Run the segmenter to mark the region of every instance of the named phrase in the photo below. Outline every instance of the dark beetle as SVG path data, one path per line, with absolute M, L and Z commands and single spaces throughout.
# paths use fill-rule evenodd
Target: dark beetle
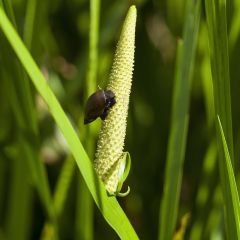
M 115 94 L 110 90 L 98 90 L 89 97 L 86 104 L 85 111 L 84 120 L 84 124 L 87 124 L 93 121 L 97 118 L 99 117 L 103 120 L 105 119 L 108 113 L 108 110 L 116 103 L 115 98 Z

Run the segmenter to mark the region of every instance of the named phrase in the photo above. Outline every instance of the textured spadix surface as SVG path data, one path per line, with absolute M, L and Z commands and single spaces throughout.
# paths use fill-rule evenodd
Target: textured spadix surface
M 134 63 L 135 37 L 136 15 L 136 10 L 135 6 L 131 6 L 126 17 L 117 46 L 107 89 L 112 90 L 115 94 L 116 103 L 110 110 L 107 118 L 103 121 L 97 146 L 96 157 L 94 163 L 95 168 L 104 183 L 107 190 L 110 194 L 114 194 L 116 192 L 119 180 L 124 169 L 123 156 L 124 141 L 126 133 L 126 128 L 130 91 L 131 91 L 133 67 Z

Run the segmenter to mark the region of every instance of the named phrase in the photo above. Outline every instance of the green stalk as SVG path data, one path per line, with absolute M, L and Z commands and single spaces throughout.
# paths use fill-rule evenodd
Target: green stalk
M 30 235 L 32 215 L 31 216 L 32 208 L 33 192 L 31 187 L 29 183 L 29 178 L 27 174 L 22 174 L 28 172 L 27 164 L 23 164 L 21 154 L 22 153 L 21 149 L 18 144 L 18 146 L 14 146 L 15 149 L 17 149 L 17 156 L 12 156 L 11 161 L 11 176 L 10 193 L 8 199 L 8 205 L 6 217 L 6 233 L 7 239 L 13 239 L 24 240 L 29 239 Z
M 218 129 L 222 139 L 222 145 L 224 152 L 224 158 L 221 158 L 220 167 L 225 170 L 224 174 L 226 175 L 227 179 L 226 181 L 227 189 L 230 193 L 230 200 L 229 204 L 232 206 L 233 210 L 233 214 L 232 214 L 234 218 L 232 219 L 234 224 L 234 226 L 227 226 L 230 228 L 226 230 L 235 230 L 236 232 L 232 233 L 238 237 L 235 239 L 240 239 L 240 204 L 238 190 L 234 173 L 231 161 L 230 155 L 225 137 L 224 133 L 219 116 L 217 116 L 218 124 Z
M 89 96 L 96 91 L 97 86 L 98 60 L 98 44 L 99 40 L 100 4 L 100 0 L 90 0 L 90 20 L 89 43 L 89 57 L 87 78 L 86 85 L 86 91 L 85 99 Z M 90 240 L 94 238 L 93 233 L 93 216 L 94 218 L 93 202 L 91 196 L 82 176 L 77 177 L 78 186 L 77 205 L 76 224 L 76 228 L 75 235 L 76 239 L 88 239 Z M 84 146 L 90 158 L 93 158 L 94 154 L 95 143 L 96 135 L 94 126 L 90 125 L 85 126 Z M 80 122 L 79 126 L 82 128 L 82 118 L 80 118 Z
M 66 158 L 57 181 L 53 197 L 53 201 L 56 219 L 57 221 L 61 217 L 63 212 L 66 201 L 67 195 L 73 176 L 75 168 L 75 163 L 71 156 L 70 156 Z M 46 221 L 42 230 L 41 236 L 40 240 L 46 240 L 51 239 L 53 238 L 55 233 L 54 230 L 54 224 L 48 221 Z
M 93 202 L 90 194 L 85 182 L 84 181 L 81 175 L 78 175 L 77 182 L 77 203 L 76 216 L 75 235 L 75 239 L 90 239 L 88 240 L 94 239 L 94 227 L 93 223 L 94 211 Z
M 86 85 L 87 95 L 88 96 L 93 93 L 96 89 L 97 76 L 98 68 L 98 53 L 99 33 L 99 28 L 100 16 L 99 18 L 100 12 L 100 0 L 91 0 L 90 3 L 90 22 L 89 43 L 89 63 L 87 81 Z
M 217 114 L 221 120 L 223 131 L 225 134 L 227 144 L 234 171 L 238 169 L 239 164 L 237 160 L 234 160 L 233 142 L 232 125 L 231 104 L 230 87 L 229 66 L 228 41 L 226 11 L 226 0 L 211 1 L 205 0 L 208 34 L 209 40 L 211 64 L 213 85 L 214 102 L 215 110 L 215 118 L 216 130 L 218 127 Z M 217 139 L 219 158 L 219 166 L 224 205 L 224 210 L 225 216 L 224 220 L 226 233 L 228 239 L 237 239 L 237 231 L 234 219 L 234 210 L 232 205 L 231 194 L 228 184 L 228 176 L 226 172 L 225 167 L 222 163 L 225 161 L 224 150 L 222 143 L 222 138 L 219 130 L 217 132 Z
M 55 189 L 53 199 L 55 211 L 57 217 L 60 217 L 63 211 L 65 204 L 67 196 L 67 193 L 69 189 L 75 168 L 75 163 L 71 156 L 70 156 L 66 158 L 59 176 Z
M 28 0 L 27 3 L 26 14 L 24 28 L 23 38 L 25 43 L 29 50 L 31 50 L 32 46 L 32 42 L 34 29 L 35 17 L 37 6 L 37 1 L 35 0 Z
M 233 144 L 232 125 L 231 102 L 230 88 L 229 65 L 228 42 L 227 26 L 226 13 L 226 0 L 210 1 L 206 0 L 206 12 L 208 32 L 209 39 L 210 53 L 213 85 L 214 101 L 216 115 L 218 114 L 222 122 L 223 127 L 226 138 L 229 148 L 230 155 L 233 162 L 234 170 L 239 164 L 234 160 L 233 151 Z
M 190 0 L 187 7 L 187 15 L 185 21 L 185 26 L 184 30 L 183 41 L 178 44 L 178 55 L 176 68 L 172 107 L 172 114 L 169 138 L 167 153 L 167 158 L 165 174 L 165 178 L 163 196 L 160 209 L 159 238 L 161 240 L 172 240 L 175 229 L 178 213 L 178 208 L 181 185 L 185 152 L 188 126 L 188 115 L 190 98 L 191 88 L 191 81 L 196 49 L 196 48 L 200 18 L 201 6 L 200 1 L 196 1 L 194 2 Z

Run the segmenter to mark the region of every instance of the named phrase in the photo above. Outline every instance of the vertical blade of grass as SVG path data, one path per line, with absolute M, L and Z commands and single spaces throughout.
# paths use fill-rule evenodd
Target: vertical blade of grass
M 93 220 L 93 209 L 94 211 L 92 199 L 88 189 L 81 175 L 78 175 L 77 184 L 78 190 L 77 201 L 76 218 L 75 235 L 75 239 L 90 239 L 88 240 L 94 239 Z
M 217 164 L 217 145 L 215 137 L 208 136 L 212 139 L 209 142 L 207 150 L 203 162 L 203 167 L 199 181 L 199 185 L 196 196 L 195 201 L 195 207 L 191 213 L 195 216 L 193 222 L 189 235 L 191 239 L 209 239 L 211 235 L 207 235 L 206 231 L 208 222 L 206 219 L 208 219 L 212 216 L 214 216 L 214 210 L 216 213 L 216 208 L 214 200 L 214 193 L 219 186 L 219 180 Z M 201 22 L 201 30 L 199 34 L 199 54 L 203 56 L 200 66 L 201 71 L 202 87 L 206 111 L 206 114 L 208 126 L 208 131 L 211 133 L 214 126 L 215 112 L 214 108 L 213 89 L 211 75 L 211 69 L 209 53 L 208 46 L 208 40 L 206 23 Z M 217 218 L 213 217 L 215 225 L 213 224 L 212 228 L 215 227 Z
M 11 239 L 15 239 L 16 237 L 19 239 L 24 239 L 28 238 L 28 232 L 31 227 L 31 218 L 29 212 L 31 208 L 32 194 L 32 189 L 28 181 L 28 176 L 26 173 L 23 177 L 21 173 L 25 173 L 28 169 L 22 160 L 24 155 L 21 150 L 21 145 L 22 145 L 19 141 L 18 144 L 8 143 L 8 145 L 4 147 L 0 150 L 3 155 L 7 156 L 4 160 L 6 165 L 11 169 L 11 181 L 8 180 L 5 184 L 8 189 L 9 193 L 4 197 L 6 195 L 6 191 L 2 193 L 3 195 L 0 193 L 2 200 L 6 199 L 6 201 L 10 204 L 3 210 L 7 213 L 1 215 L 3 220 L 5 214 L 6 218 L 6 223 L 5 227 L 6 235 Z M 1 71 L 1 90 L 4 91 L 4 102 L 7 102 L 9 108 L 11 108 L 12 101 L 9 87 L 12 77 L 6 74 L 5 65 L 4 61 L 0 61 Z M 18 154 L 13 154 L 15 148 Z M 1 55 L 5 58 L 5 53 Z M 12 132 L 8 132 L 7 134 L 12 134 Z M 9 138 L 9 136 L 7 135 L 4 137 Z M 15 136 L 17 131 L 16 130 L 14 134 Z
M 67 197 L 67 193 L 72 179 L 75 167 L 75 163 L 71 155 L 65 161 L 61 171 L 55 188 L 53 200 L 54 204 L 55 212 L 57 217 L 60 217 L 62 212 L 64 208 L 65 202 Z
M 90 0 L 90 20 L 89 43 L 89 55 L 88 70 L 86 82 L 86 92 L 85 99 L 89 97 L 96 89 L 97 76 L 98 68 L 98 48 L 99 36 L 100 6 L 101 0 Z M 94 238 L 93 231 L 93 216 L 94 212 L 92 199 L 88 189 L 81 175 L 77 179 L 78 183 L 77 208 L 76 220 L 76 224 L 75 239 L 88 239 L 90 240 Z M 95 137 L 94 126 L 88 125 L 86 128 L 86 132 L 84 144 L 86 150 L 90 158 L 94 157 L 95 145 Z M 79 121 L 81 121 L 79 126 L 82 126 L 83 119 L 80 117 Z
M 26 14 L 24 27 L 24 31 L 23 38 L 26 45 L 29 50 L 31 50 L 32 44 L 33 32 L 34 28 L 35 16 L 37 4 L 37 1 L 35 0 L 28 0 L 27 3 Z
M 231 24 L 229 36 L 229 43 L 230 51 L 233 50 L 234 47 L 236 43 L 240 33 L 240 2 L 239 0 L 235 0 L 234 3 L 232 22 Z
M 176 225 L 178 210 L 178 204 L 180 192 L 184 158 L 188 126 L 188 116 L 191 87 L 191 80 L 196 48 L 200 18 L 200 13 L 201 7 L 200 1 L 188 1 L 187 16 L 185 22 L 185 26 L 182 46 L 179 45 L 179 53 L 177 63 L 175 83 L 174 87 L 172 113 L 171 127 L 168 146 L 166 167 L 164 189 L 160 215 L 159 236 L 159 240 L 168 240 L 172 239 Z
M 44 78 L 44 77 L 16 32 L 1 7 L 0 8 L 0 26 L 3 32 L 29 76 L 38 91 L 45 101 L 48 106 L 49 110 L 65 138 L 81 172 L 86 183 L 96 203 L 105 219 L 112 227 L 122 239 L 138 239 L 136 234 L 128 219 L 114 197 L 108 197 L 108 196 L 102 183 L 97 176 L 90 161 L 71 124 L 56 98 Z
M 229 147 L 230 156 L 233 162 L 232 163 L 234 169 L 240 165 L 234 162 L 233 149 L 232 125 L 231 104 L 230 89 L 229 66 L 228 42 L 226 14 L 226 0 L 209 1 L 207 0 L 205 2 L 206 8 L 206 12 L 208 32 L 209 40 L 210 52 L 212 75 L 213 82 L 214 100 L 216 114 L 218 114 L 222 122 L 223 129 L 226 135 L 226 140 Z
M 220 163 L 222 169 L 224 169 L 226 177 L 227 177 L 227 184 L 228 192 L 226 193 L 223 192 L 223 194 L 227 194 L 230 193 L 230 200 L 229 204 L 231 204 L 233 209 L 233 217 L 234 217 L 233 221 L 234 227 L 236 230 L 236 234 L 237 238 L 235 239 L 240 239 L 240 207 L 239 196 L 235 177 L 231 159 L 227 144 L 224 133 L 219 116 L 217 116 L 218 126 L 218 130 L 221 137 L 222 142 L 221 143 L 224 150 L 224 158 L 221 158 Z
M 208 32 L 209 40 L 211 64 L 213 85 L 213 89 L 215 110 L 215 116 L 219 115 L 225 135 L 227 144 L 229 150 L 230 158 L 232 162 L 233 170 L 238 169 L 239 164 L 236 160 L 234 161 L 233 147 L 232 126 L 231 105 L 230 88 L 229 67 L 228 46 L 227 37 L 226 4 L 226 0 L 219 0 L 217 1 L 205 1 Z M 223 198 L 225 208 L 225 228 L 228 239 L 237 239 L 237 232 L 234 217 L 234 210 L 231 201 L 231 193 L 228 184 L 228 177 L 223 164 L 220 163 L 224 161 L 224 149 L 222 143 L 222 138 L 220 132 L 217 130 L 217 138 L 219 158 L 219 165 Z M 218 128 L 218 121 L 215 119 L 216 128 Z
M 90 22 L 89 43 L 89 65 L 88 69 L 87 86 L 87 94 L 88 96 L 93 93 L 96 89 L 96 84 L 98 65 L 98 52 L 99 32 L 99 25 L 100 17 L 99 19 L 100 7 L 100 0 L 91 0 L 90 3 Z
M 180 192 L 181 185 L 182 171 L 182 164 L 184 156 L 186 140 L 188 124 L 188 118 L 185 118 L 183 124 L 180 129 L 180 125 L 175 123 L 174 129 L 172 125 L 171 132 L 168 145 L 167 160 L 165 174 L 164 188 L 160 211 L 159 240 L 167 239 L 172 239 L 174 232 L 177 219 L 178 207 L 178 200 Z M 182 51 L 182 46 L 179 42 L 178 48 L 178 52 Z M 172 149 L 175 146 L 175 151 L 170 151 L 170 145 Z M 179 133 L 179 129 L 184 132 Z M 175 175 L 173 178 L 173 174 Z
M 12 171 L 11 173 L 12 177 L 10 185 L 10 192 L 8 200 L 8 205 L 6 217 L 7 217 L 6 222 L 6 235 L 8 239 L 15 239 L 24 240 L 29 239 L 30 235 L 31 224 L 32 218 L 31 220 L 32 202 L 32 189 L 28 181 L 29 181 L 28 175 L 22 173 L 28 171 L 26 164 L 22 164 L 21 150 L 18 146 L 18 152 L 17 156 L 14 156 L 11 162 L 11 167 Z
M 202 62 L 200 66 L 201 66 L 201 73 L 203 92 L 205 105 L 207 118 L 208 125 L 209 129 L 213 126 L 214 126 L 215 112 L 214 108 L 213 87 L 211 75 L 211 68 L 209 52 L 208 47 L 209 46 L 208 41 L 207 27 L 205 22 L 201 24 L 201 30 L 199 36 L 199 50 L 201 55 L 202 53 L 203 57 Z
M 70 156 L 66 158 L 58 178 L 54 192 L 53 199 L 54 208 L 55 212 L 56 219 L 59 220 L 62 215 L 66 201 L 67 195 L 73 176 L 76 164 L 75 163 L 71 155 Z M 51 238 L 54 233 L 54 225 L 48 221 L 46 221 L 42 230 L 41 237 L 40 239 L 42 240 Z
M 182 27 L 184 23 L 184 14 L 186 9 L 185 6 L 186 0 L 168 0 L 167 2 L 166 0 L 167 8 L 167 16 L 168 22 L 172 30 L 176 33 L 181 33 L 182 31 Z
M 18 127 L 23 128 L 27 125 L 27 129 L 23 129 L 34 135 L 36 135 L 38 131 L 37 126 L 36 115 L 34 107 L 34 103 L 30 88 L 30 84 L 25 73 L 21 69 L 16 59 L 12 59 L 12 52 L 5 50 L 9 48 L 9 47 L 3 40 L 2 44 L 3 49 L 2 50 L 4 54 L 5 61 L 7 61 L 8 66 L 7 70 L 11 69 L 10 74 L 13 68 L 16 70 L 11 74 L 14 76 L 13 87 L 15 89 L 15 99 L 16 97 L 15 105 L 19 105 L 22 107 L 16 106 L 14 111 L 18 113 L 17 119 L 20 119 L 19 124 L 22 124 Z M 10 0 L 3 0 L 6 11 L 6 13 L 17 30 L 17 27 L 14 14 Z

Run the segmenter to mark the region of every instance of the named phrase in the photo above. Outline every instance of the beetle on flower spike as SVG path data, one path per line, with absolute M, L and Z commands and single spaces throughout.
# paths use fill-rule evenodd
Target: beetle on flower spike
M 113 92 L 115 96 L 113 99 L 117 102 L 112 107 L 105 102 L 103 96 L 106 91 L 98 93 L 101 99 L 100 103 L 106 103 L 100 106 L 98 111 L 94 112 L 94 118 L 101 116 L 104 112 L 105 107 L 107 107 L 106 112 L 106 117 L 102 124 L 97 146 L 94 163 L 94 168 L 104 184 L 109 195 L 120 196 L 126 196 L 129 192 L 129 187 L 126 192 L 122 193 L 121 190 L 123 183 L 129 173 L 131 162 L 130 155 L 128 152 L 124 152 L 124 143 L 126 132 L 127 118 L 132 81 L 132 77 L 134 62 L 135 40 L 135 36 L 136 16 L 137 14 L 135 6 L 131 6 L 125 19 L 114 57 L 113 64 L 109 78 L 109 82 L 105 90 Z M 93 96 L 98 100 L 95 102 L 99 103 L 97 95 Z M 89 101 L 93 101 L 90 98 Z
M 89 97 L 86 104 L 84 118 L 84 124 L 86 124 L 90 123 L 99 117 L 103 120 L 105 119 L 107 115 L 109 110 L 116 102 L 115 98 L 115 94 L 110 90 L 105 90 L 107 91 L 102 90 L 98 90 Z

